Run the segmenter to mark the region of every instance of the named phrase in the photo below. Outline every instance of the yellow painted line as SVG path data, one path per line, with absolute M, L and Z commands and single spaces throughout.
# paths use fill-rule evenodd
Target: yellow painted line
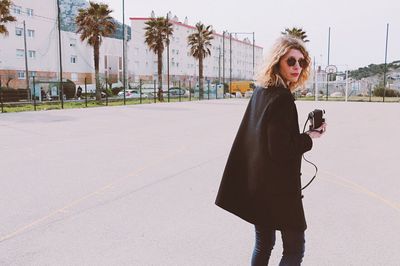
M 321 178 L 331 182 L 345 187 L 361 193 L 368 196 L 368 197 L 373 198 L 384 204 L 397 211 L 400 212 L 400 204 L 396 202 L 390 200 L 376 193 L 371 191 L 365 187 L 352 181 L 347 178 L 341 177 L 332 173 L 324 171 L 319 171 L 324 175 L 320 175 Z
M 69 208 L 71 208 L 88 199 L 96 195 L 99 195 L 107 190 L 111 188 L 117 183 L 129 177 L 132 177 L 155 165 L 157 165 L 161 162 L 173 157 L 178 154 L 182 152 L 188 147 L 183 146 L 175 152 L 174 152 L 161 158 L 155 162 L 150 163 L 137 170 L 110 183 L 93 192 L 73 201 L 62 207 L 53 211 L 46 215 L 26 225 L 21 227 L 13 232 L 1 237 L 0 239 L 0 243 L 6 240 L 16 236 L 29 229 L 43 222 L 60 213 L 67 213 Z

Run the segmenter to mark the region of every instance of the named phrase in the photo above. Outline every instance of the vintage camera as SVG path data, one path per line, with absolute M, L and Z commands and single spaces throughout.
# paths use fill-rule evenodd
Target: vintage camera
M 308 120 L 310 121 L 310 125 L 309 130 L 312 131 L 317 131 L 319 130 L 315 130 L 320 127 L 325 120 L 324 115 L 325 114 L 325 110 L 315 109 L 315 110 L 309 113 Z M 320 133 L 322 133 L 321 131 Z

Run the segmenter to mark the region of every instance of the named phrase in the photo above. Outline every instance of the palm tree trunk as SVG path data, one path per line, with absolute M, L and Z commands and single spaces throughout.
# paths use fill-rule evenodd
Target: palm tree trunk
M 94 47 L 94 58 L 95 74 L 96 92 L 96 100 L 100 102 L 101 100 L 101 92 L 99 74 L 99 44 L 95 44 Z
M 163 101 L 163 97 L 162 82 L 162 68 L 163 64 L 162 59 L 162 52 L 160 49 L 157 54 L 158 58 L 158 94 L 157 92 L 159 101 Z
M 203 71 L 203 59 L 201 55 L 199 58 L 199 98 L 201 99 L 205 98 L 203 97 L 204 95 L 204 91 L 203 86 L 204 88 Z

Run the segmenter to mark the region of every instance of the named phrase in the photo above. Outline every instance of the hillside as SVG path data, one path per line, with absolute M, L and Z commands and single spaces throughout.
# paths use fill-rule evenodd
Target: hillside
M 63 31 L 76 32 L 75 18 L 77 15 L 79 9 L 88 7 L 89 3 L 84 0 L 60 0 L 61 18 L 61 28 Z M 115 20 L 117 27 L 116 32 L 110 37 L 118 39 L 122 39 L 122 24 Z M 131 37 L 131 27 L 128 26 L 127 29 L 128 41 Z
M 383 75 L 385 66 L 384 64 L 371 64 L 366 67 L 362 67 L 355 70 L 349 72 L 349 76 L 357 80 L 359 80 L 363 78 L 371 77 L 372 76 Z M 397 60 L 387 64 L 387 74 L 391 71 L 397 70 L 400 71 L 400 60 Z

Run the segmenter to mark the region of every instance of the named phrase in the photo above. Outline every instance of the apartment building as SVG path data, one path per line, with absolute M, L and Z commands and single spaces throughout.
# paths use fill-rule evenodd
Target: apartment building
M 32 83 L 32 77 L 35 76 L 37 80 L 46 81 L 54 81 L 59 79 L 60 66 L 60 59 L 58 35 L 57 12 L 56 0 L 14 0 L 11 10 L 11 14 L 17 18 L 16 22 L 5 24 L 10 34 L 7 36 L 0 36 L 0 74 L 2 86 L 7 86 L 13 88 L 27 88 L 26 70 L 26 66 L 28 70 L 29 82 Z M 61 46 L 63 79 L 68 79 L 73 81 L 77 84 L 83 84 L 86 78 L 88 83 L 94 83 L 94 69 L 93 48 L 85 42 L 81 42 L 80 35 L 73 32 L 61 31 Z M 104 38 L 100 50 L 100 72 L 103 77 L 108 77 L 113 83 L 122 80 L 122 40 L 113 38 Z M 27 48 L 25 52 L 25 40 Z M 27 64 L 25 63 L 25 56 L 27 59 Z
M 18 21 L 6 24 L 9 36 L 0 35 L 0 75 L 2 86 L 13 88 L 24 88 L 31 87 L 34 75 L 37 81 L 59 81 L 60 65 L 59 40 L 57 14 L 57 0 L 14 0 L 11 13 Z M 225 75 L 225 81 L 229 80 L 231 68 L 233 80 L 253 80 L 253 44 L 248 40 L 239 40 L 234 34 L 231 43 L 231 50 L 229 35 L 215 33 L 212 41 L 211 54 L 204 61 L 204 75 L 206 79 L 212 81 L 221 78 Z M 93 48 L 80 40 L 80 35 L 74 32 L 61 30 L 61 51 L 63 79 L 68 79 L 79 85 L 84 84 L 85 80 L 89 84 L 94 84 L 94 71 Z M 141 79 L 148 80 L 155 80 L 157 76 L 157 57 L 147 46 L 144 41 L 144 32 L 145 22 L 151 18 L 131 18 L 131 37 L 126 44 L 126 68 L 127 79 L 129 83 L 137 82 Z M 190 55 L 187 43 L 187 37 L 195 31 L 195 27 L 188 24 L 187 19 L 182 23 L 176 16 L 172 19 L 174 32 L 170 39 L 169 56 L 170 78 L 172 82 L 180 80 L 185 81 L 189 80 L 196 81 L 198 76 L 198 61 Z M 117 38 L 103 38 L 100 53 L 99 71 L 102 78 L 107 78 L 109 82 L 122 84 L 123 74 L 122 54 L 123 46 L 122 40 Z M 262 47 L 255 45 L 254 50 L 255 70 L 259 67 L 262 60 Z M 163 75 L 166 82 L 167 68 L 167 53 L 165 49 L 163 56 Z M 63 3 L 69 7 L 73 5 L 82 6 L 83 1 L 77 2 L 71 1 Z M 68 19 L 75 14 L 71 10 L 78 10 L 74 7 L 68 11 Z
M 204 76 L 206 80 L 217 80 L 225 76 L 226 82 L 230 76 L 230 69 L 232 69 L 232 80 L 253 80 L 253 46 L 248 37 L 240 41 L 234 34 L 230 43 L 230 34 L 213 33 L 214 38 L 211 42 L 211 56 L 207 56 L 204 60 Z M 189 35 L 195 32 L 196 28 L 188 24 L 187 17 L 184 22 L 180 22 L 177 17 L 169 14 L 173 27 L 173 33 L 170 37 L 169 54 L 169 66 L 170 78 L 172 81 L 181 80 L 196 80 L 198 76 L 198 61 L 190 55 L 190 48 L 187 43 L 187 39 Z M 146 80 L 152 80 L 157 78 L 157 55 L 150 51 L 145 41 L 145 22 L 151 19 L 151 18 L 131 18 L 132 38 L 130 45 L 131 50 L 129 55 L 130 63 L 129 68 L 134 76 Z M 262 61 L 263 48 L 259 46 L 255 45 L 254 50 L 254 59 L 255 71 L 259 68 Z M 167 70 L 167 51 L 165 50 L 163 54 L 163 78 L 165 81 Z M 232 62 L 232 68 L 229 66 Z

